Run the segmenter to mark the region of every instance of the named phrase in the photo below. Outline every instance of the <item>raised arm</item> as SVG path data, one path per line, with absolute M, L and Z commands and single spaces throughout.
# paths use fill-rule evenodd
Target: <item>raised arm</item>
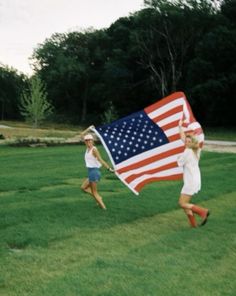
M 94 125 L 89 126 L 88 128 L 81 132 L 81 136 L 83 136 L 87 133 L 93 128 L 95 128 Z
M 183 127 L 182 126 L 183 122 L 181 119 L 179 122 L 179 131 L 181 140 L 185 143 L 186 136 L 185 135 L 184 130 L 183 132 Z

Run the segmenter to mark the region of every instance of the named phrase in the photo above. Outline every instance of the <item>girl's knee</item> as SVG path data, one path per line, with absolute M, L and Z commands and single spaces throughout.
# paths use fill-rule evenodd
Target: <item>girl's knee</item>
M 178 203 L 181 208 L 185 207 L 184 206 L 184 202 L 181 200 L 179 200 Z
M 183 207 L 183 206 L 185 203 L 185 201 L 181 195 L 178 201 L 179 206 L 182 207 Z
M 82 184 L 80 188 L 82 191 L 85 191 L 87 186 L 86 186 Z

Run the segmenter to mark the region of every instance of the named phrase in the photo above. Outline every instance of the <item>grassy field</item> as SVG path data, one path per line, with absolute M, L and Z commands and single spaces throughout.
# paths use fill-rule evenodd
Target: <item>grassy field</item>
M 199 296 L 234 296 L 236 289 L 236 234 L 235 230 L 236 220 L 235 210 L 236 206 L 236 154 L 226 154 L 203 152 L 201 161 L 202 179 L 202 191 L 194 200 L 199 204 L 208 207 L 211 211 L 209 222 L 203 227 L 191 229 L 182 211 L 178 207 L 177 202 L 182 183 L 178 182 L 153 183 L 145 188 L 137 198 L 112 174 L 104 170 L 100 187 L 100 191 L 107 206 L 107 211 L 100 210 L 90 196 L 80 192 L 80 185 L 86 173 L 83 157 L 84 147 L 79 146 L 40 148 L 14 148 L 0 146 L 0 272 L 0 296 L 7 296 L 78 296 L 163 296 Z

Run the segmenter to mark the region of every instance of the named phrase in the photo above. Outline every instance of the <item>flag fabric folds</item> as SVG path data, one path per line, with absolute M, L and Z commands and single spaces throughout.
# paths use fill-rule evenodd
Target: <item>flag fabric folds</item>
M 184 150 L 184 144 L 180 139 L 178 123 L 181 118 L 185 121 L 184 132 L 195 134 L 202 146 L 204 139 L 203 131 L 200 125 L 196 120 L 189 104 L 183 92 L 177 92 L 149 106 L 143 110 L 132 114 L 108 124 L 93 129 L 103 144 L 114 167 L 116 175 L 136 194 L 148 183 L 156 181 L 167 180 L 177 180 L 182 178 L 183 169 L 177 165 L 177 158 Z

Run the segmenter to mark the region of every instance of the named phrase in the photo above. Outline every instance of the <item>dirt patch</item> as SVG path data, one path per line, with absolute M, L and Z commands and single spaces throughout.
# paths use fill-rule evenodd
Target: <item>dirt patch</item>
M 0 125 L 0 129 L 6 129 L 11 128 L 11 127 L 4 125 Z
M 227 145 L 227 146 L 222 145 L 208 144 L 204 144 L 203 149 L 204 151 L 221 152 L 236 153 L 236 146 L 232 145 L 232 146 Z

